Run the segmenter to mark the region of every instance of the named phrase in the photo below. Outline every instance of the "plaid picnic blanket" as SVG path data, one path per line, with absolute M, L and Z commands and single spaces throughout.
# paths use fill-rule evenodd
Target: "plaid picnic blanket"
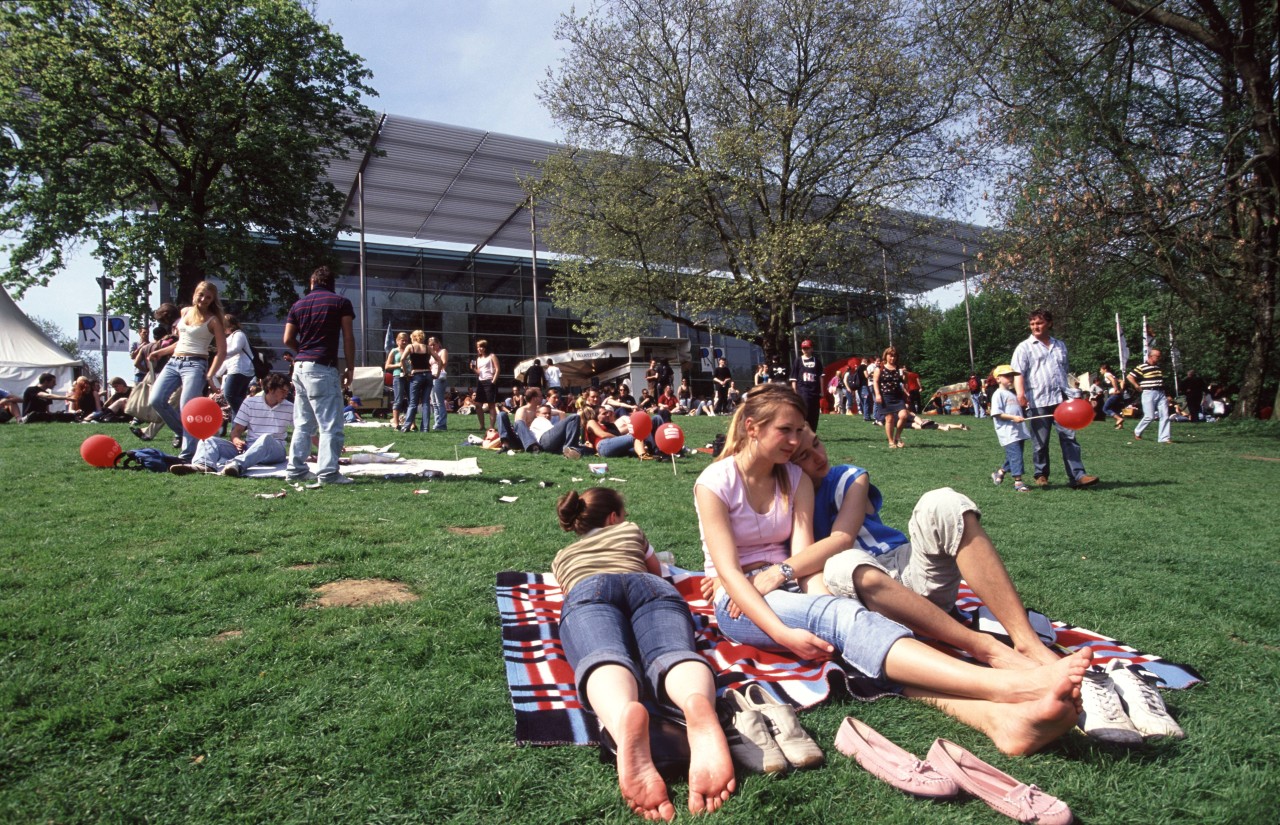
M 506 674 L 516 718 L 516 742 L 522 745 L 596 744 L 598 733 L 594 718 L 585 711 L 576 691 L 574 677 L 560 642 L 558 621 L 563 594 L 551 573 L 503 572 L 497 575 L 496 590 Z M 872 700 L 887 695 L 880 685 L 856 673 L 846 673 L 838 660 L 805 661 L 731 642 L 718 632 L 711 605 L 702 598 L 698 587 L 702 574 L 671 567 L 671 577 L 694 616 L 696 649 L 713 664 L 719 692 L 753 681 L 761 682 L 777 697 L 799 708 L 808 708 L 826 701 L 834 684 L 842 687 L 854 698 Z M 1186 688 L 1202 680 L 1192 669 L 1139 651 L 1100 634 L 1031 613 L 1032 624 L 1043 637 L 1052 634 L 1058 647 L 1071 650 L 1092 646 L 1096 665 L 1118 658 L 1130 660 L 1159 677 L 1164 688 Z M 979 599 L 963 584 L 956 609 L 983 631 L 1003 633 Z M 955 656 L 960 652 L 944 648 Z

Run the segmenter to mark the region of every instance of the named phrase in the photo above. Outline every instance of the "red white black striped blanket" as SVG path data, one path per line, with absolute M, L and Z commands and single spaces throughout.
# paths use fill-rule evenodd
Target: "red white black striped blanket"
M 506 572 L 498 573 L 496 588 L 506 674 L 516 717 L 516 742 L 523 745 L 596 744 L 597 730 L 593 717 L 582 708 L 559 637 L 560 589 L 551 573 Z M 874 683 L 858 675 L 848 676 L 837 661 L 804 661 L 731 642 L 718 632 L 711 606 L 701 597 L 698 585 L 701 574 L 673 568 L 673 581 L 693 612 L 698 650 L 713 664 L 720 692 L 752 680 L 762 682 L 779 698 L 803 709 L 825 702 L 834 683 L 844 686 L 853 697 L 869 700 L 885 695 Z M 1175 689 L 1188 687 L 1202 680 L 1192 669 L 1137 650 L 1089 630 L 1050 620 L 1033 613 L 1033 622 L 1038 628 L 1052 626 L 1057 645 L 1066 649 L 1094 648 L 1094 662 L 1100 664 L 1119 657 L 1139 664 L 1162 680 L 1160 686 Z M 964 585 L 956 607 L 973 621 L 986 606 Z

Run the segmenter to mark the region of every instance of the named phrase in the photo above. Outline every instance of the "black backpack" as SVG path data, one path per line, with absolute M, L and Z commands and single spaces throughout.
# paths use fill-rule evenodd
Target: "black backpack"
M 272 372 L 272 365 L 271 361 L 258 353 L 251 343 L 248 344 L 249 355 L 255 376 L 260 381 Z

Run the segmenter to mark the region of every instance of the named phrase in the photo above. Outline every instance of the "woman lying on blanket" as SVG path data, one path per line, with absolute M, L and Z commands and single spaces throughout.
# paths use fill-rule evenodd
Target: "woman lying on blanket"
M 713 602 L 721 632 L 731 640 L 770 650 L 788 650 L 801 659 L 824 658 L 835 652 L 859 673 L 905 686 L 906 695 L 922 699 L 983 732 L 1006 754 L 1026 754 L 1040 749 L 1076 724 L 1080 685 L 1092 654 L 1088 649 L 1050 664 L 1027 669 L 990 669 L 959 660 L 915 640 L 905 627 L 867 609 L 855 599 L 820 594 L 825 549 L 813 543 L 813 487 L 791 460 L 806 426 L 804 402 L 788 387 L 770 383 L 753 388 L 733 416 L 722 457 L 707 468 L 695 482 L 695 497 L 708 575 L 721 579 Z M 788 547 L 804 548 L 792 556 Z
M 659 576 L 660 566 L 641 528 L 626 519 L 622 496 L 609 488 L 591 488 L 580 494 L 570 491 L 557 502 L 561 528 L 583 537 L 557 554 L 551 568 L 565 594 L 559 628 L 566 656 L 575 673 L 579 695 L 616 742 L 619 787 L 630 809 L 648 819 L 672 820 L 676 812 L 650 753 L 648 712 L 640 700 L 645 690 L 656 702 L 680 709 L 687 724 L 690 752 L 688 808 L 693 813 L 717 810 L 736 788 L 734 769 L 727 743 L 716 714 L 714 674 L 709 664 L 696 650 L 689 607 L 672 584 Z M 638 650 L 640 662 L 634 660 L 631 651 Z

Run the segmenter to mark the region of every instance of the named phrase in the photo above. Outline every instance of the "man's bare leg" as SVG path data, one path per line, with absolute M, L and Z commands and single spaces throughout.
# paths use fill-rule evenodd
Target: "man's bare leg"
M 1078 699 L 1084 674 L 1092 659 L 1092 649 L 1086 648 L 1048 664 L 1025 670 L 1002 670 L 988 668 L 962 661 L 907 636 L 893 643 L 884 661 L 884 674 L 892 681 L 944 695 L 1014 704 L 1039 700 L 1066 679 L 1071 685 L 1071 699 Z
M 916 634 L 940 641 L 967 652 L 976 659 L 997 668 L 1012 669 L 1027 669 L 1046 663 L 1022 654 L 990 635 L 967 628 L 932 602 L 902 585 L 880 569 L 867 565 L 861 565 L 854 570 L 853 583 L 860 601 L 868 608 L 906 626 Z
M 685 717 L 691 757 L 688 776 L 689 788 L 688 808 L 694 814 L 717 811 L 736 788 L 735 772 L 727 741 L 715 710 L 715 684 L 711 669 L 701 662 L 687 661 L 674 666 L 666 675 L 663 686 L 670 701 L 681 709 Z
M 982 527 L 978 515 L 971 511 L 964 514 L 964 531 L 956 558 L 957 565 L 963 578 L 1007 631 L 1017 652 L 1041 664 L 1050 664 L 1059 656 L 1042 642 L 1030 625 L 1025 607 L 993 543 Z
M 962 722 L 985 733 L 1003 753 L 1016 756 L 1031 754 L 1045 747 L 1073 727 L 1079 715 L 1072 696 L 1078 685 L 1065 675 L 1063 679 L 1038 699 L 1015 704 L 997 703 L 982 700 L 961 698 L 909 687 L 905 692 L 908 696 L 926 701 Z
M 639 687 L 631 671 L 619 665 L 605 664 L 592 670 L 586 685 L 587 698 L 601 723 L 613 737 L 617 747 L 617 767 L 619 787 L 625 802 L 636 813 L 649 820 L 671 821 L 675 815 L 675 809 L 669 798 L 667 789 L 652 760 L 649 741 L 649 713 L 639 701 Z

